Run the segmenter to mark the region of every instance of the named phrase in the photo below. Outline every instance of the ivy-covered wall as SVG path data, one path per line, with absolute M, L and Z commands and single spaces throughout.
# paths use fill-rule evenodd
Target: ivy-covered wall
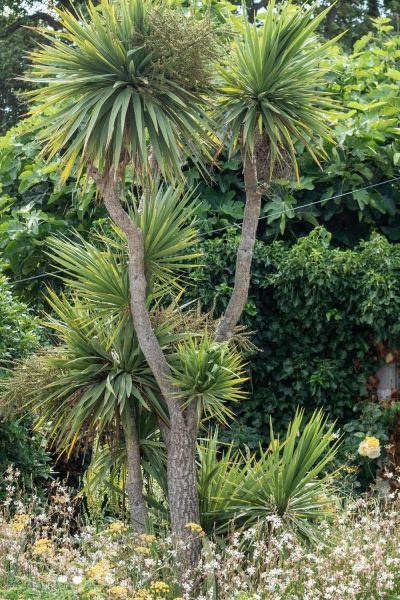
M 310 235 L 289 246 L 280 241 L 269 244 L 259 241 L 256 246 L 252 272 L 251 289 L 243 320 L 254 334 L 253 338 L 260 351 L 249 358 L 249 371 L 251 378 L 250 397 L 235 408 L 236 418 L 226 435 L 256 446 L 268 438 L 269 419 L 272 414 L 276 429 L 283 429 L 291 418 L 297 405 L 301 405 L 310 410 L 320 406 L 334 418 L 347 422 L 354 418 L 354 406 L 360 398 L 372 395 L 368 379 L 383 362 L 380 340 L 387 346 L 398 347 L 400 340 L 400 246 L 376 234 L 352 250 L 339 249 L 331 244 L 330 234 L 322 228 L 316 228 Z M 204 242 L 205 265 L 198 274 L 197 286 L 188 294 L 200 298 L 203 309 L 210 309 L 215 301 L 217 315 L 225 308 L 233 280 L 233 273 L 238 237 L 232 230 L 227 236 Z

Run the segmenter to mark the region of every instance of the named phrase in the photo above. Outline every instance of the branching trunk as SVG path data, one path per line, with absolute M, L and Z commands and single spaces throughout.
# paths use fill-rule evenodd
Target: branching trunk
M 234 288 L 225 313 L 221 319 L 218 325 L 215 336 L 217 341 L 226 341 L 232 336 L 234 329 L 240 318 L 247 301 L 250 283 L 251 268 L 254 245 L 256 240 L 256 236 L 258 221 L 260 216 L 261 204 L 262 188 L 258 185 L 256 160 L 242 149 L 244 179 L 245 183 L 246 199 L 241 235 L 237 256 L 235 273 Z
M 143 495 L 143 481 L 140 460 L 140 449 L 136 423 L 132 416 L 128 421 L 124 429 L 127 458 L 127 482 L 126 487 L 129 503 L 132 530 L 138 534 L 145 533 L 148 516 L 146 504 Z
M 101 190 L 105 205 L 112 220 L 125 233 L 128 243 L 130 307 L 135 330 L 141 349 L 154 376 L 167 405 L 170 419 L 170 428 L 167 432 L 162 428 L 167 450 L 168 491 L 170 506 L 172 530 L 177 539 L 186 543 L 185 551 L 182 555 L 183 567 L 194 566 L 200 553 L 200 541 L 184 526 L 189 522 L 199 523 L 199 506 L 196 481 L 195 455 L 197 435 L 197 424 L 194 413 L 190 408 L 182 411 L 179 391 L 172 383 L 171 378 L 172 374 L 152 326 L 146 300 L 146 292 L 147 284 L 145 276 L 144 245 L 142 231 L 135 224 L 124 209 L 120 201 L 115 173 L 111 172 L 105 176 L 91 172 Z

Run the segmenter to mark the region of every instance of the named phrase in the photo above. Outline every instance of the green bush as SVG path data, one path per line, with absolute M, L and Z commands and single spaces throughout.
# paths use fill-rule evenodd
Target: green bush
M 0 406 L 0 476 L 11 465 L 20 471 L 23 485 L 27 488 L 41 483 L 48 474 L 48 457 L 42 443 L 42 436 L 32 434 L 28 415 L 22 420 L 18 420 L 11 415 L 2 414 Z M 10 285 L 4 276 L 0 276 L 0 378 L 7 377 L 7 370 L 10 366 L 10 361 L 25 356 L 34 350 L 39 341 L 39 328 L 34 317 L 30 313 L 26 305 L 16 299 L 12 294 Z M 0 478 L 0 497 L 5 494 L 6 483 Z
M 332 463 L 338 451 L 339 442 L 334 442 L 333 426 L 328 427 L 321 411 L 315 413 L 304 423 L 304 412 L 298 410 L 283 439 L 275 437 L 271 423 L 271 442 L 268 448 L 252 454 L 234 448 L 233 443 L 221 448 L 215 433 L 199 443 L 198 452 L 199 463 L 198 482 L 202 526 L 207 533 L 227 533 L 233 524 L 245 528 L 254 527 L 260 522 L 265 524 L 271 515 L 279 516 L 288 528 L 300 538 L 310 541 L 317 540 L 317 521 L 332 519 L 336 509 L 335 490 L 332 473 L 326 474 L 326 467 Z
M 0 369 L 6 367 L 7 361 L 24 356 L 35 347 L 38 341 L 38 327 L 34 318 L 29 311 L 26 305 L 19 301 L 13 296 L 10 285 L 4 275 L 0 275 Z
M 330 234 L 322 228 L 317 229 L 290 247 L 282 242 L 267 244 L 259 240 L 255 248 L 250 295 L 244 313 L 243 321 L 254 334 L 254 341 L 260 350 L 249 358 L 250 398 L 235 406 L 236 417 L 228 436 L 255 446 L 267 440 L 270 414 L 277 430 L 283 432 L 299 404 L 308 412 L 321 407 L 333 417 L 343 422 L 354 418 L 353 408 L 359 399 L 368 396 L 368 376 L 376 372 L 383 360 L 375 346 L 379 340 L 396 347 L 400 341 L 400 322 L 398 318 L 400 307 L 400 247 L 377 234 L 351 251 L 332 247 Z M 190 297 L 199 298 L 204 309 L 216 308 L 216 313 L 221 314 L 226 306 L 233 282 L 233 275 L 238 237 L 233 231 L 223 237 L 205 242 L 203 249 L 206 264 L 197 276 L 199 285 L 187 291 Z
M 23 121 L 0 139 L 0 246 L 6 274 L 16 281 L 23 280 L 15 289 L 33 305 L 43 302 L 42 296 L 48 284 L 60 285 L 55 277 L 43 275 L 54 271 L 51 258 L 46 254 L 48 238 L 53 235 L 65 234 L 71 236 L 72 229 L 84 234 L 89 231 L 95 219 L 104 215 L 103 205 L 94 202 L 94 187 L 89 185 L 83 193 L 83 188 L 77 184 L 72 175 L 64 186 L 59 184 L 59 159 L 54 159 L 48 163 L 39 155 L 41 147 L 35 138 L 39 118 L 30 118 Z

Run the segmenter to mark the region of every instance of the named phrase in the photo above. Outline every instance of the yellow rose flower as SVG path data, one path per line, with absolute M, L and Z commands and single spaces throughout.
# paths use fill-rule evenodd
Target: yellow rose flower
M 359 445 L 358 452 L 361 456 L 365 456 L 371 459 L 375 459 L 379 457 L 381 453 L 380 448 L 380 444 L 379 440 L 375 437 L 371 437 L 367 436 L 364 440 L 361 441 Z

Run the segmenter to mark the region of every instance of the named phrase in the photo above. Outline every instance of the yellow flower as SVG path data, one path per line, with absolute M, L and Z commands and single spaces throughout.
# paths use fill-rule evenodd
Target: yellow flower
M 138 537 L 145 543 L 151 543 L 155 541 L 156 541 L 156 537 L 154 535 L 146 534 L 142 534 Z
M 356 473 L 358 470 L 358 468 L 359 467 L 346 465 L 342 467 L 343 470 L 348 473 Z
M 162 581 L 154 581 L 156 582 L 152 582 L 150 587 L 152 591 L 163 593 L 168 593 L 170 589 L 169 585 L 165 583 Z
M 53 550 L 53 544 L 51 540 L 46 538 L 42 538 L 36 541 L 35 541 L 32 547 L 32 554 L 37 556 L 48 555 L 52 554 Z
M 147 547 L 141 546 L 136 546 L 134 549 L 137 553 L 145 555 L 150 555 L 150 551 Z
M 108 561 L 103 559 L 98 562 L 87 570 L 86 574 L 88 578 L 93 580 L 100 584 L 105 583 L 106 578 L 109 573 L 110 569 L 110 565 Z
M 126 528 L 122 523 L 118 522 L 115 522 L 111 523 L 105 531 L 105 532 L 110 533 L 118 533 L 126 530 Z
M 136 595 L 131 599 L 134 600 L 152 600 L 153 597 L 150 590 L 146 588 L 142 588 L 141 590 L 137 590 L 135 593 Z
M 189 529 L 194 532 L 199 534 L 200 536 L 204 536 L 205 534 L 200 524 L 190 522 L 185 525 L 185 528 Z
M 127 590 L 125 587 L 118 585 L 109 588 L 109 592 L 113 597 L 118 598 L 127 598 L 128 595 Z
M 13 519 L 11 524 L 11 528 L 15 531 L 20 532 L 24 530 L 28 523 L 32 515 L 28 514 L 17 514 Z
M 372 437 L 367 437 L 359 443 L 358 453 L 362 456 L 366 456 L 372 459 L 378 458 L 380 455 L 380 443 L 378 438 Z

